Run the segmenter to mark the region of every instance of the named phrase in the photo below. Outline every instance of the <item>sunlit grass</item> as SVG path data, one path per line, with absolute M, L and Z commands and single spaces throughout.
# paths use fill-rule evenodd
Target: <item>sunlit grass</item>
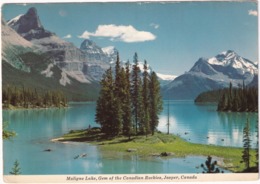
M 172 134 L 168 135 L 163 133 L 155 133 L 155 135 L 141 136 L 134 136 L 130 138 L 122 136 L 112 137 L 107 137 L 101 133 L 99 129 L 94 129 L 90 130 L 81 130 L 71 131 L 63 136 L 63 141 L 74 141 L 87 142 L 98 145 L 104 156 L 106 156 L 106 152 L 110 156 L 115 155 L 119 152 L 129 155 L 137 154 L 141 157 L 148 157 L 156 155 L 160 155 L 163 151 L 171 154 L 171 157 L 184 157 L 189 155 L 198 156 L 205 156 L 205 161 L 208 155 L 213 156 L 220 158 L 223 158 L 224 163 L 224 167 L 234 172 L 238 172 L 244 170 L 244 164 L 239 161 L 243 160 L 241 159 L 243 148 L 228 147 L 209 145 L 191 143 L 184 140 L 178 136 Z M 255 166 L 255 150 L 251 150 L 251 166 Z M 128 151 L 133 150 L 135 151 Z

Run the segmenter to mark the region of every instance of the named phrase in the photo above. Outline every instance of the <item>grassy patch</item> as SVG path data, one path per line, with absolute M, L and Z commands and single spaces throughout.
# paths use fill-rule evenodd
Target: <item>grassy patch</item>
M 191 143 L 184 140 L 178 136 L 172 134 L 168 135 L 163 133 L 156 133 L 152 136 L 134 136 L 129 139 L 123 136 L 113 137 L 108 137 L 101 133 L 99 128 L 94 128 L 87 130 L 73 130 L 66 134 L 62 137 L 62 141 L 67 141 L 86 142 L 98 145 L 102 152 L 106 155 L 106 154 L 113 155 L 117 155 L 117 152 L 122 152 L 128 155 L 137 154 L 142 157 L 147 157 L 155 155 L 159 155 L 163 152 L 169 153 L 175 157 L 181 157 L 191 155 L 200 155 L 205 156 L 205 161 L 208 155 L 223 158 L 223 162 L 221 166 L 230 170 L 234 172 L 240 172 L 244 170 L 244 164 L 240 163 L 241 159 L 242 153 L 243 148 L 226 147 L 220 146 L 208 145 Z M 251 150 L 251 166 L 255 166 L 255 150 Z

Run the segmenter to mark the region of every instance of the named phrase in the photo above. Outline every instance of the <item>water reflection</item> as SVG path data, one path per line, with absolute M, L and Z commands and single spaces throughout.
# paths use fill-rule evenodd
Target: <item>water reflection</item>
M 252 143 L 252 147 L 255 147 L 256 139 L 256 135 L 257 113 L 236 113 L 216 112 L 216 105 L 211 104 L 203 105 L 196 105 L 191 101 L 170 101 L 170 133 L 178 134 L 183 138 L 191 142 L 197 143 L 208 144 L 212 144 L 224 146 L 228 146 L 243 147 L 243 129 L 245 125 L 246 120 L 249 119 L 250 123 L 250 130 Z M 167 102 L 164 106 L 164 109 L 160 116 L 158 130 L 165 132 L 167 131 Z

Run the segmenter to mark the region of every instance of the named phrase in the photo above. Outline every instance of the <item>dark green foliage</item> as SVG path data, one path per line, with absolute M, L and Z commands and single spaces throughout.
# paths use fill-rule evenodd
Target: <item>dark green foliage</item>
M 14 163 L 14 167 L 13 167 L 11 172 L 8 172 L 12 175 L 20 175 L 21 173 L 18 160 L 17 159 Z
M 233 88 L 231 82 L 229 88 L 221 89 L 202 93 L 195 99 L 195 103 L 215 102 L 219 104 L 217 110 L 220 111 L 244 112 L 257 112 L 258 110 L 258 88 L 254 87 L 247 87 L 243 86 L 239 88 Z
M 115 76 L 113 76 L 111 68 L 105 73 L 100 83 L 101 85 L 100 95 L 97 102 L 96 111 L 96 122 L 101 125 L 101 131 L 107 135 L 112 136 L 116 136 L 122 134 L 130 139 L 134 129 L 136 134 L 143 134 L 147 135 L 154 132 L 158 125 L 158 115 L 162 109 L 162 102 L 160 92 L 160 84 L 154 71 L 151 76 L 148 72 L 147 62 L 145 61 L 143 77 L 142 79 L 140 75 L 140 70 L 138 66 L 138 59 L 137 54 L 135 54 L 132 75 L 130 74 L 129 63 L 128 61 L 125 68 L 120 66 L 119 57 L 118 55 L 115 70 Z M 132 121 L 133 118 L 134 124 Z
M 251 144 L 250 136 L 249 121 L 247 120 L 245 128 L 243 130 L 243 140 L 244 146 L 243 144 L 244 149 L 242 153 L 242 160 L 241 162 L 245 163 L 246 170 L 248 170 L 250 167 L 250 156 L 251 158 L 250 151 L 251 146 L 250 142 Z
M 131 92 L 132 102 L 133 115 L 135 124 L 134 123 L 135 128 L 135 132 L 137 135 L 138 129 L 138 123 L 140 122 L 140 118 L 139 113 L 141 109 L 140 105 L 141 91 L 141 85 L 140 87 L 141 82 L 140 73 L 140 69 L 138 65 L 139 61 L 138 62 L 138 57 L 137 53 L 135 53 L 133 59 L 134 64 L 132 68 Z
M 150 124 L 150 101 L 151 99 L 149 97 L 150 94 L 149 89 L 149 76 L 148 72 L 147 61 L 145 60 L 144 64 L 143 81 L 142 93 L 142 97 L 143 103 L 142 101 L 143 106 L 142 111 L 143 109 L 143 115 L 141 117 L 141 121 L 143 125 L 144 129 L 144 132 L 147 136 L 147 134 L 151 133 L 150 127 L 149 122 Z
M 222 98 L 220 100 L 218 104 L 218 111 L 223 111 L 242 112 L 257 112 L 258 110 L 258 89 L 255 87 L 251 87 L 245 88 L 247 87 L 239 88 L 232 88 L 232 85 L 230 85 L 230 87 L 228 91 L 227 90 L 223 90 Z
M 12 137 L 16 136 L 16 133 L 12 131 L 7 130 L 8 124 L 7 122 L 3 122 L 2 127 L 2 132 L 3 130 L 2 134 L 3 140 L 7 140 L 12 138 Z
M 124 88 L 125 84 L 125 71 L 124 73 L 122 69 L 121 71 L 119 55 L 117 52 L 117 58 L 115 70 L 115 78 L 113 86 L 113 102 L 114 100 L 113 107 L 113 118 L 114 118 L 113 122 L 114 126 L 113 125 L 114 129 L 113 131 L 115 135 L 117 135 L 121 133 L 123 121 L 123 111 L 122 109 L 123 103 L 120 103 L 123 101 L 125 94 Z
M 125 83 L 124 88 L 125 94 L 123 100 L 123 108 L 122 106 L 123 112 L 123 135 L 128 136 L 130 140 L 130 137 L 132 133 L 132 119 L 131 106 L 131 102 L 130 85 L 130 73 L 129 62 L 126 63 L 125 76 L 125 80 L 124 78 Z M 124 73 L 124 69 L 122 67 L 121 71 L 122 70 L 121 72 Z
M 223 171 L 220 171 L 219 168 L 216 167 L 217 163 L 217 161 L 212 162 L 212 157 L 210 156 L 208 156 L 206 162 L 205 160 L 205 165 L 203 164 L 201 164 L 201 166 L 204 170 L 203 173 L 221 173 L 219 172 L 223 173 Z
M 258 170 L 259 166 L 259 134 L 258 123 L 256 127 L 257 134 L 257 138 L 256 149 L 255 148 L 256 152 L 256 156 L 255 154 L 256 160 L 256 166 Z
M 45 107 L 43 108 L 50 107 L 63 107 L 67 106 L 67 100 L 63 93 L 60 91 L 48 91 L 44 93 L 38 93 L 36 89 L 33 90 L 29 88 L 24 88 L 26 87 L 19 88 L 7 85 L 3 90 L 2 94 L 3 108 L 10 108 L 10 106 L 12 106 L 22 108 L 40 108 Z
M 153 135 L 158 125 L 159 119 L 158 115 L 162 110 L 163 109 L 162 104 L 163 103 L 162 100 L 160 93 L 160 84 L 158 80 L 157 76 L 155 72 L 152 72 L 151 77 L 150 86 L 149 84 L 150 93 L 149 97 L 150 105 L 150 128 L 152 132 L 152 136 Z
M 97 101 L 96 112 L 95 118 L 96 122 L 100 124 L 102 132 L 103 132 L 107 134 L 112 134 L 113 128 L 113 104 L 114 100 L 113 93 L 113 80 L 112 71 L 111 67 L 110 67 L 103 76 L 103 78 L 100 83 L 102 87 L 100 91 L 100 95 Z

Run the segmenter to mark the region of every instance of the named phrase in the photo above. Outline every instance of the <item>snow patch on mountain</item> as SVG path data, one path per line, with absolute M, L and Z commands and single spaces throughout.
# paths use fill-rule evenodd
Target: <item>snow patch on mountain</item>
M 82 71 L 66 71 L 67 75 L 73 78 L 82 83 L 91 83 L 86 77 Z
M 55 66 L 52 64 L 52 63 L 48 65 L 46 70 L 42 71 L 41 74 L 44 75 L 46 76 L 44 77 L 52 77 L 53 73 L 54 72 L 50 70 Z
M 14 27 L 15 31 L 17 29 L 17 25 L 15 25 L 16 23 L 24 14 L 21 14 L 12 19 L 7 22 L 8 26 L 13 27 Z
M 105 54 L 110 55 L 115 54 L 115 47 L 113 46 L 110 46 L 102 48 L 102 50 Z
M 61 79 L 59 81 L 61 85 L 66 86 L 66 84 L 70 84 L 71 82 L 67 75 L 66 71 L 62 70 L 61 77 Z
M 175 75 L 170 75 L 158 73 L 156 73 L 159 79 L 160 78 L 162 80 L 170 80 L 170 81 L 175 79 L 177 76 Z

